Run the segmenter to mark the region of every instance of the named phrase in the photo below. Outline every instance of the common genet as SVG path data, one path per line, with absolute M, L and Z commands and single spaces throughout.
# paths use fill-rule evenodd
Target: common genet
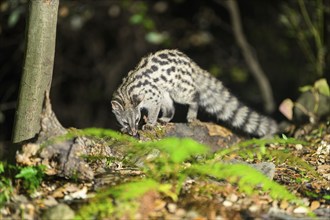
M 146 109 L 148 113 L 146 123 L 142 128 L 151 128 L 156 125 L 157 120 L 164 123 L 171 121 L 175 112 L 174 102 L 182 104 L 188 105 L 187 121 L 190 122 L 196 120 L 199 107 L 204 109 L 208 114 L 214 115 L 217 119 L 225 121 L 247 133 L 259 137 L 276 133 L 278 129 L 277 123 L 272 119 L 266 116 L 260 114 L 243 104 L 233 95 L 229 91 L 222 82 L 200 67 L 185 54 L 177 50 L 163 50 L 150 54 L 141 60 L 134 70 L 130 71 L 114 94 L 111 102 L 113 112 L 122 128 L 122 131 L 136 137 L 141 116 L 141 110 Z M 158 117 L 161 111 L 161 118 Z

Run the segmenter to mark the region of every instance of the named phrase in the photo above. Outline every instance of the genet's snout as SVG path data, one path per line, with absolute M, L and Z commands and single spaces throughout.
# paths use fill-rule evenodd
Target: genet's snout
M 129 132 L 129 136 L 130 135 L 136 138 L 139 138 L 139 135 L 136 128 L 132 128 Z
M 139 133 L 136 133 L 133 137 L 137 139 L 140 139 L 140 137 Z

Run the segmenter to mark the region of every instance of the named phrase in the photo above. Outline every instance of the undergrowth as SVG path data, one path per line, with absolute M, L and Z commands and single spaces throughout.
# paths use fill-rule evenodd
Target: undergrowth
M 282 150 L 278 150 L 267 147 L 272 144 L 277 145 L 286 145 L 284 146 L 300 144 L 304 145 L 308 144 L 305 142 L 284 136 L 281 138 L 277 137 L 270 139 L 251 139 L 234 145 L 227 149 L 224 149 L 217 152 L 214 158 L 215 161 L 219 161 L 226 160 L 226 158 L 231 158 L 232 155 L 239 155 L 242 159 L 246 160 L 257 161 L 265 161 L 265 160 L 274 162 L 276 164 L 280 164 L 285 163 L 290 166 L 297 167 L 304 171 L 308 172 L 313 176 L 317 178 L 319 176 L 315 169 L 305 161 L 298 157 L 297 157 L 290 153 L 292 151 L 287 147 Z
M 47 141 L 44 145 L 78 136 L 86 136 L 100 140 L 110 146 L 117 144 L 125 148 L 125 152 L 128 156 L 124 156 L 123 163 L 138 167 L 144 173 L 143 177 L 133 177 L 130 181 L 101 190 L 77 211 L 76 219 L 100 219 L 109 217 L 128 218 L 133 218 L 139 208 L 139 198 L 149 192 L 154 192 L 174 202 L 178 201 L 186 180 L 192 178 L 208 181 L 209 179 L 228 182 L 238 187 L 241 192 L 248 195 L 266 193 L 275 200 L 285 200 L 292 203 L 301 204 L 301 200 L 283 186 L 271 180 L 260 172 L 248 165 L 239 163 L 228 163 L 229 159 L 238 154 L 243 160 L 252 162 L 267 161 L 272 161 L 276 163 L 285 163 L 298 167 L 307 172 L 311 172 L 317 176 L 316 172 L 303 160 L 295 157 L 287 151 L 274 150 L 268 147 L 273 144 L 278 145 L 306 144 L 303 142 L 284 137 L 278 137 L 271 139 L 253 139 L 240 143 L 229 148 L 220 150 L 214 154 L 209 151 L 209 147 L 187 138 L 167 138 L 157 141 L 141 142 L 133 138 L 111 130 L 94 128 L 80 130 L 72 130 L 66 135 Z M 13 166 L 0 162 L 0 206 L 9 199 L 13 192 L 13 181 L 21 181 L 20 187 L 29 193 L 33 193 L 41 183 L 44 173 L 44 167 L 40 166 L 28 167 Z M 84 159 L 90 159 L 86 155 Z M 140 157 L 140 161 L 135 160 Z
M 0 207 L 7 201 L 8 201 L 13 191 L 12 182 L 10 179 L 4 176 L 5 170 L 5 164 L 2 162 L 0 162 Z
M 164 184 L 149 178 L 145 178 L 138 181 L 133 181 L 128 183 L 124 183 L 105 190 L 99 193 L 92 199 L 88 205 L 82 207 L 79 212 L 75 219 L 100 219 L 111 216 L 114 217 L 124 217 L 128 219 L 134 219 L 134 215 L 139 207 L 139 203 L 136 199 L 142 196 L 148 192 L 153 191 L 161 193 L 175 201 L 177 200 L 177 195 L 173 193 L 171 189 L 173 185 L 169 184 Z
M 122 134 L 109 130 L 94 128 L 90 128 L 79 131 L 75 131 L 76 134 L 90 136 L 107 140 L 113 143 L 113 140 L 124 142 L 128 152 L 134 154 L 138 152 L 152 152 L 152 156 L 144 160 L 141 167 L 145 175 L 145 178 L 134 179 L 132 182 L 120 184 L 114 187 L 98 192 L 91 202 L 81 208 L 76 217 L 77 219 L 94 218 L 102 218 L 108 216 L 117 216 L 132 217 L 138 207 L 137 199 L 149 191 L 154 191 L 167 197 L 174 201 L 177 201 L 185 181 L 189 178 L 197 177 L 207 179 L 212 178 L 221 181 L 226 181 L 238 186 L 239 190 L 247 195 L 263 193 L 268 193 L 273 199 L 284 200 L 298 204 L 302 204 L 300 200 L 283 186 L 271 180 L 255 169 L 245 164 L 232 164 L 224 162 L 226 158 L 234 154 L 240 155 L 243 159 L 264 160 L 270 160 L 295 164 L 296 166 L 300 166 L 309 171 L 313 170 L 310 166 L 299 158 L 295 158 L 287 152 L 269 150 L 267 146 L 270 144 L 305 144 L 294 139 L 277 137 L 273 139 L 254 139 L 243 142 L 228 149 L 219 150 L 216 154 L 211 154 L 208 147 L 190 139 L 166 138 L 158 141 L 142 142 Z
M 35 166 L 31 166 L 23 167 L 9 164 L 0 161 L 0 208 L 9 200 L 13 193 L 14 189 L 19 190 L 23 190 L 30 194 L 34 193 L 38 188 L 43 180 L 45 167 L 43 165 Z M 21 182 L 21 184 L 18 184 L 18 187 L 13 187 L 15 181 L 17 182 Z

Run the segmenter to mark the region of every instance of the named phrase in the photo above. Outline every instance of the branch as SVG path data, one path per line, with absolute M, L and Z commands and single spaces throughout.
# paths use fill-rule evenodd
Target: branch
M 243 32 L 239 11 L 236 0 L 226 0 L 224 1 L 220 0 L 216 0 L 217 4 L 225 5 L 228 10 L 230 14 L 233 31 L 236 39 L 237 43 L 241 49 L 246 62 L 251 72 L 256 80 L 261 91 L 262 96 L 265 110 L 269 113 L 275 111 L 275 102 L 273 96 L 272 89 L 271 91 L 271 86 L 260 65 L 256 56 L 252 51 L 251 47 L 247 41 L 245 36 Z

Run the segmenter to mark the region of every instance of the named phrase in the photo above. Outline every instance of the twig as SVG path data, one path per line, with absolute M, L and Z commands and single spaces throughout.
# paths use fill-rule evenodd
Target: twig
M 215 1 L 220 4 L 225 6 L 228 10 L 230 14 L 233 31 L 235 37 L 237 42 L 243 53 L 246 62 L 251 72 L 256 80 L 261 91 L 262 96 L 265 110 L 269 113 L 275 111 L 275 104 L 272 91 L 271 86 L 260 65 L 256 56 L 252 51 L 251 47 L 247 41 L 245 36 L 243 32 L 239 11 L 236 0 L 224 0 L 226 1 L 219 0 Z

